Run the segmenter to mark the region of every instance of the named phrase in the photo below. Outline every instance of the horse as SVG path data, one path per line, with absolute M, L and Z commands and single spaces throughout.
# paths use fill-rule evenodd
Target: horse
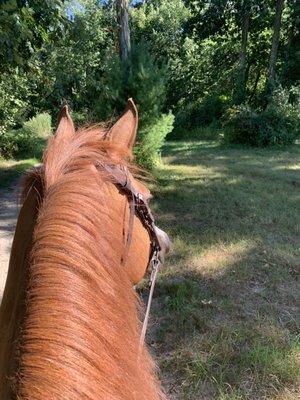
M 117 175 L 125 176 L 132 190 L 145 200 L 143 205 L 147 206 L 151 197 L 150 191 L 138 176 L 138 168 L 131 162 L 138 124 L 138 114 L 134 102 L 129 98 L 125 111 L 110 129 L 94 126 L 76 131 L 67 105 L 63 106 L 55 134 L 50 138 L 43 156 L 43 163 L 28 172 L 23 180 L 20 211 L 11 252 L 8 274 L 0 311 L 1 336 L 0 341 L 0 400 L 84 400 L 163 400 L 165 396 L 158 378 L 157 369 L 145 345 L 140 346 L 141 324 L 141 303 L 134 287 L 145 275 L 151 251 L 151 237 L 149 230 L 135 210 L 135 206 L 120 186 Z M 166 233 L 157 228 L 156 235 L 160 244 L 161 257 L 169 250 L 169 239 Z

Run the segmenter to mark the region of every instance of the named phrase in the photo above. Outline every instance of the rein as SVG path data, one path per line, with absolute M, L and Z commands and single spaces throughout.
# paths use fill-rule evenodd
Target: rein
M 150 252 L 147 270 L 149 274 L 149 283 L 150 291 L 145 315 L 140 338 L 140 352 L 144 342 L 147 329 L 156 279 L 158 270 L 162 263 L 160 255 L 161 247 L 156 231 L 155 221 L 149 206 L 145 200 L 143 195 L 134 187 L 127 167 L 110 165 L 104 165 L 104 169 L 114 178 L 116 186 L 127 196 L 130 206 L 130 211 L 128 231 L 124 254 L 122 258 L 122 264 L 126 265 L 129 251 L 132 239 L 132 235 L 134 222 L 134 216 L 137 215 L 148 232 L 150 240 Z

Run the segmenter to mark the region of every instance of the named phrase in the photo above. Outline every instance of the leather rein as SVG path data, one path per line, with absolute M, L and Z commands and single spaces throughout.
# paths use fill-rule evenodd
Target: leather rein
M 118 166 L 105 164 L 104 168 L 114 179 L 115 184 L 128 199 L 130 206 L 130 211 L 128 231 L 124 254 L 122 258 L 122 265 L 126 265 L 127 260 L 132 238 L 134 219 L 135 214 L 139 218 L 143 225 L 147 229 L 150 240 L 150 252 L 147 270 L 149 277 L 149 285 L 150 289 L 148 301 L 140 338 L 140 352 L 144 342 L 148 324 L 155 283 L 159 267 L 160 267 L 162 263 L 160 255 L 161 247 L 156 231 L 155 221 L 149 206 L 143 196 L 134 186 L 129 172 L 126 166 Z

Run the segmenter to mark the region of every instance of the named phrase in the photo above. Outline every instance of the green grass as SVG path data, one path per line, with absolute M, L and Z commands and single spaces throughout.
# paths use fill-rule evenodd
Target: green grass
M 249 399 L 295 399 L 299 393 L 299 318 L 300 290 L 298 281 L 300 260 L 300 146 L 281 149 L 259 149 L 221 146 L 217 142 L 169 142 L 164 149 L 164 162 L 157 174 L 157 183 L 152 188 L 155 198 L 153 205 L 160 225 L 168 231 L 173 240 L 173 251 L 158 281 L 152 315 L 155 322 L 153 339 L 164 383 L 172 399 L 209 399 L 224 400 Z
M 0 189 L 8 189 L 17 178 L 24 172 L 29 168 L 33 166 L 39 162 L 36 158 L 22 160 L 16 161 L 18 160 L 4 160 L 0 158 Z

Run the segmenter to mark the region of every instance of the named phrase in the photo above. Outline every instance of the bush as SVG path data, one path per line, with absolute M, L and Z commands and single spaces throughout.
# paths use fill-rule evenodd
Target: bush
M 17 146 L 14 133 L 16 131 L 12 131 L 8 132 L 4 132 L 0 133 L 0 157 L 2 157 L 6 159 L 13 158 L 14 156 L 17 152 Z
M 174 117 L 172 113 L 167 114 L 162 114 L 154 124 L 152 124 L 150 128 L 141 133 L 138 145 L 135 150 L 136 158 L 138 163 L 145 167 L 149 169 L 153 169 L 158 163 L 160 159 L 160 151 L 164 143 L 166 137 L 168 133 L 172 131 L 173 127 Z
M 243 105 L 234 106 L 228 109 L 223 117 L 223 123 L 225 130 L 224 141 L 231 143 L 248 143 L 255 142 L 256 131 L 257 129 L 254 122 L 257 114 L 247 105 L 241 104 Z
M 48 138 L 50 135 L 52 130 L 51 125 L 51 118 L 50 114 L 46 113 L 40 113 L 23 124 L 23 127 L 26 131 L 34 136 L 41 138 Z
M 262 111 L 257 111 L 252 109 L 247 105 L 239 105 L 228 109 L 224 117 L 224 125 L 226 128 L 224 138 L 226 142 L 248 144 L 256 146 L 281 145 L 286 145 L 294 143 L 299 134 L 300 123 L 299 110 L 299 97 L 295 96 L 294 104 L 289 103 L 289 92 L 280 88 L 274 92 L 272 99 L 266 109 Z M 298 88 L 293 88 L 293 93 L 297 92 Z
M 181 107 L 176 115 L 174 132 L 174 136 L 179 137 L 181 132 L 185 132 L 188 130 L 192 130 L 197 129 L 201 127 L 209 125 L 213 123 L 221 117 L 225 111 L 227 100 L 225 96 L 215 96 L 211 95 L 194 103 L 190 103 L 187 105 Z
M 12 158 L 20 158 L 24 157 L 29 158 L 34 156 L 38 153 L 39 147 L 39 141 L 37 137 L 32 135 L 32 133 L 23 128 L 17 130 L 13 130 L 0 134 L 0 156 L 1 156 L 7 159 Z
M 4 134 L 8 130 L 20 126 L 27 114 L 29 106 L 26 98 L 29 96 L 30 92 L 27 80 L 25 76 L 20 75 L 18 71 L 13 71 L 11 74 L 5 73 L 1 75 L 0 84 L 0 134 Z
M 0 156 L 7 158 L 21 158 L 40 157 L 45 143 L 45 139 L 51 134 L 51 119 L 50 115 L 46 113 L 42 113 L 24 123 L 22 128 L 15 130 L 10 130 L 6 132 L 2 132 L 0 135 Z
M 183 128 L 174 130 L 168 135 L 167 139 L 172 140 L 182 140 L 180 139 L 189 140 L 218 140 L 222 133 L 222 130 L 217 122 L 214 122 L 207 126 L 201 126 L 194 128 L 187 129 Z

